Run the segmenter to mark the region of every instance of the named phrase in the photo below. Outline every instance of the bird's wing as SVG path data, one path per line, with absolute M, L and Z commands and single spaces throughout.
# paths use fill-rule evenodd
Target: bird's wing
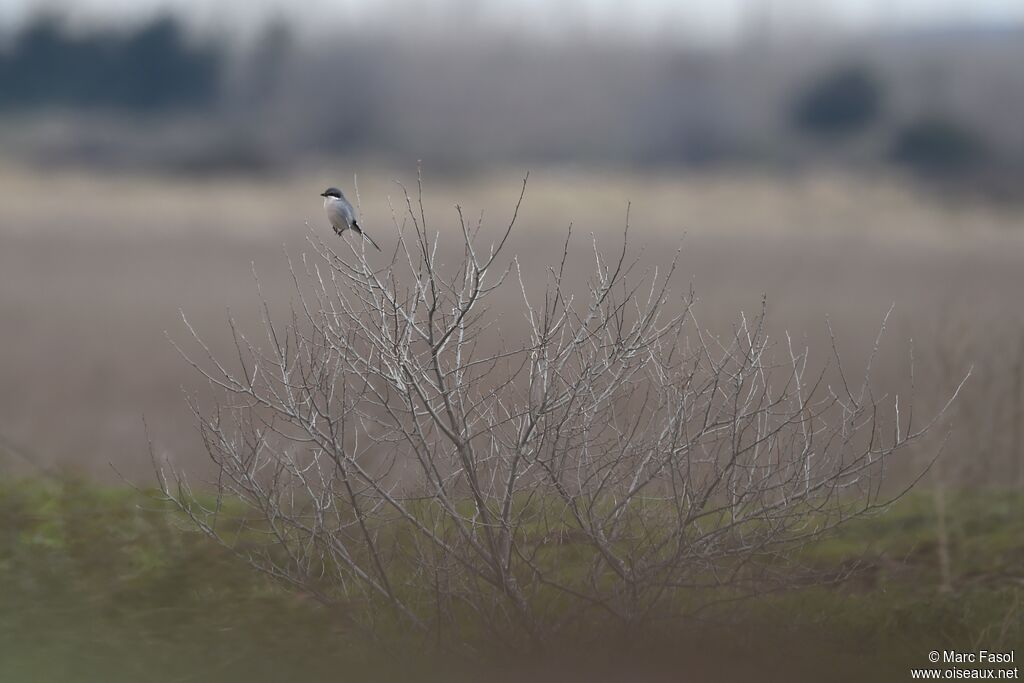
M 355 209 L 347 199 L 342 198 L 339 204 L 346 217 L 349 224 L 351 226 L 356 224 L 356 213 Z
M 328 217 L 333 226 L 336 230 L 341 231 L 351 228 L 355 221 L 354 210 L 348 202 L 342 200 L 332 202 L 328 205 L 327 210 Z

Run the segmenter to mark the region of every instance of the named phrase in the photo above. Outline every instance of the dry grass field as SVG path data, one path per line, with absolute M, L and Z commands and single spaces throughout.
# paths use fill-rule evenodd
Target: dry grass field
M 825 318 L 832 319 L 842 350 L 853 364 L 863 361 L 885 312 L 895 303 L 881 362 L 881 382 L 903 382 L 911 337 L 918 360 L 919 402 L 935 407 L 972 364 L 975 376 L 963 398 L 948 470 L 984 482 L 1004 482 L 1022 472 L 1018 429 L 1022 349 L 1019 293 L 1024 290 L 1024 209 L 946 199 L 891 176 L 863 177 L 829 173 L 786 177 L 756 174 L 690 175 L 549 169 L 532 172 L 512 247 L 529 277 L 556 261 L 568 223 L 573 222 L 578 259 L 586 259 L 589 232 L 610 249 L 620 241 L 627 204 L 631 203 L 630 247 L 645 264 L 662 265 L 682 245 L 682 287 L 692 282 L 699 296 L 699 319 L 711 329 L 725 329 L 741 310 L 755 310 L 765 294 L 772 326 L 812 345 L 812 361 L 825 361 Z M 12 463 L 27 459 L 109 478 L 111 465 L 131 479 L 147 481 L 151 478 L 143 418 L 159 451 L 184 464 L 198 464 L 203 456 L 180 390 L 199 383 L 166 339 L 186 340 L 179 308 L 216 349 L 226 353 L 230 340 L 225 320 L 228 309 L 245 329 L 261 316 L 250 270 L 255 264 L 265 293 L 283 314 L 293 290 L 283 253 L 302 254 L 309 231 L 331 238 L 316 195 L 330 183 L 350 190 L 357 169 L 364 226 L 386 250 L 394 244 L 388 196 L 400 210 L 401 192 L 393 178 L 415 186 L 415 169 L 333 168 L 284 179 L 205 178 L 193 179 L 94 175 L 77 171 L 46 172 L 8 166 L 0 169 L 0 412 L 0 433 Z M 485 225 L 495 229 L 509 220 L 523 175 L 517 170 L 496 171 L 469 178 L 432 177 L 426 169 L 426 209 L 435 230 L 456 230 L 454 204 L 461 203 L 470 218 L 484 212 Z

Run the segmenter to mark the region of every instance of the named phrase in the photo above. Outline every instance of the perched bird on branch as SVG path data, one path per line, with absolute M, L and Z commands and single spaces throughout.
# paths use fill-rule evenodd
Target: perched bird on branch
M 342 235 L 345 230 L 351 229 L 369 241 L 373 247 L 380 251 L 380 247 L 362 230 L 358 224 L 354 208 L 338 188 L 331 187 L 322 192 L 320 196 L 324 197 L 324 208 L 327 216 L 336 234 Z

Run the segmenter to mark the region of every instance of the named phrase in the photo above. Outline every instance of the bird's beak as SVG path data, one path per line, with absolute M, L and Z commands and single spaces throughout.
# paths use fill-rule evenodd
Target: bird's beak
M 319 196 L 323 197 L 327 197 L 326 192 L 321 192 Z

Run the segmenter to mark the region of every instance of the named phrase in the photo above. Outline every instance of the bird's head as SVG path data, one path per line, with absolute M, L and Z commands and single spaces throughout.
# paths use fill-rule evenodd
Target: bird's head
M 330 197 L 339 199 L 342 198 L 342 194 L 340 190 L 334 187 L 330 187 L 319 195 L 326 198 Z

